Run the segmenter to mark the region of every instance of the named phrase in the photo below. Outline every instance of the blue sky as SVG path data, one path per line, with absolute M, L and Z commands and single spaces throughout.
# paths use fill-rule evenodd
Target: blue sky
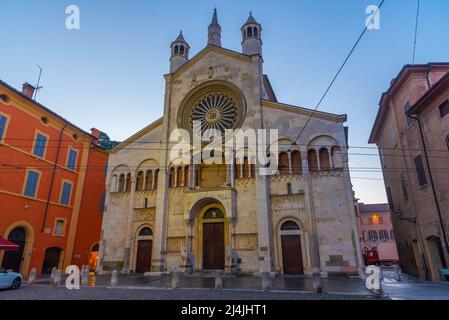
M 38 74 L 37 63 L 44 67 L 42 81 L 43 89 L 39 94 L 37 100 L 86 130 L 95 127 L 108 133 L 112 139 L 123 140 L 162 115 L 164 82 L 163 74 L 168 73 L 170 45 L 181 29 L 191 48 L 191 57 L 205 47 L 208 26 L 214 6 L 217 6 L 222 32 L 222 46 L 240 52 L 241 35 L 240 28 L 246 20 L 250 9 L 263 28 L 264 71 L 268 74 L 278 98 L 282 102 L 311 108 L 315 106 L 344 58 L 364 27 L 366 6 L 379 2 L 374 0 L 349 0 L 241 1 L 235 0 L 157 1 L 130 0 L 126 1 L 86 0 L 0 0 L 0 31 L 2 42 L 0 64 L 0 79 L 19 89 L 24 81 L 35 84 Z M 381 29 L 368 31 L 319 110 L 348 115 L 349 145 L 357 147 L 367 147 L 367 141 L 377 110 L 380 96 L 404 64 L 411 63 L 416 6 L 416 0 L 386 0 L 381 11 Z M 449 41 L 447 41 L 449 1 L 439 0 L 422 1 L 415 63 L 449 60 Z M 356 196 L 367 203 L 385 201 L 385 193 L 376 150 L 351 148 L 350 163 Z M 72 4 L 78 5 L 81 12 L 81 29 L 69 31 L 65 27 L 66 7 Z

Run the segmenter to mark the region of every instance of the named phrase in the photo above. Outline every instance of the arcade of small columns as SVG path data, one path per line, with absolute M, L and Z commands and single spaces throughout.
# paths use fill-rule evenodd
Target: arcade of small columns
M 168 185 L 170 188 L 183 187 L 188 187 L 192 189 L 201 187 L 200 178 L 201 169 L 206 170 L 212 165 L 201 164 L 191 165 L 171 166 L 168 172 L 169 181 Z M 338 146 L 333 147 L 309 148 L 307 154 L 308 167 L 310 172 L 316 172 L 342 168 L 341 161 L 338 160 L 338 156 L 341 152 Z M 302 159 L 300 151 L 296 150 L 290 151 L 280 151 L 278 158 L 278 166 L 277 175 L 298 174 L 302 174 Z M 248 162 L 248 157 L 244 156 L 243 163 L 238 163 L 235 159 L 233 164 L 226 165 L 227 180 L 226 185 L 233 185 L 234 179 L 255 178 L 255 161 Z M 145 171 L 138 169 L 135 180 L 135 191 L 145 191 L 156 190 L 158 183 L 159 169 Z M 113 175 L 111 185 L 111 192 L 127 192 L 131 191 L 132 174 L 129 172 L 117 175 Z

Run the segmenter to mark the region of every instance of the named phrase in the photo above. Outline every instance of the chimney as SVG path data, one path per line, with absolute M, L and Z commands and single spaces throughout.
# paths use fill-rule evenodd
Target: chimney
M 22 93 L 29 98 L 32 99 L 34 94 L 35 89 L 36 88 L 27 82 L 26 81 L 23 85 L 22 89 Z
M 92 136 L 94 136 L 96 138 L 95 145 L 98 145 L 98 139 L 99 141 L 101 131 L 96 128 L 91 128 L 91 132 Z

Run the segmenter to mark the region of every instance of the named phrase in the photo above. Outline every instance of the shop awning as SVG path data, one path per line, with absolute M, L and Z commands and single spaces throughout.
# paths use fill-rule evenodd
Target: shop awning
M 0 250 L 13 251 L 18 251 L 20 246 L 12 242 L 7 240 L 0 237 Z

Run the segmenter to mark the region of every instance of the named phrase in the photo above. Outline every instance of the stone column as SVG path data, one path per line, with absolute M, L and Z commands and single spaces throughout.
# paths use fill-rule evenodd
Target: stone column
M 152 169 L 152 182 L 151 189 L 154 190 L 156 186 L 155 184 L 156 170 L 158 169 L 154 169 L 153 171 Z
M 166 255 L 168 220 L 168 203 L 169 199 L 168 184 L 168 177 L 167 170 L 169 170 L 168 165 L 170 161 L 169 157 L 170 151 L 169 137 L 170 135 L 171 108 L 171 104 L 173 85 L 171 73 L 165 76 L 166 83 L 165 88 L 164 113 L 161 137 L 162 142 L 161 145 L 161 155 L 159 164 L 160 168 L 158 179 L 158 188 L 156 203 L 155 221 L 151 272 L 159 274 L 166 271 Z
M 317 232 L 316 219 L 316 214 L 314 201 L 313 184 L 310 174 L 307 157 L 302 155 L 307 154 L 307 150 L 304 149 L 301 156 L 302 162 L 304 181 L 305 200 L 306 208 L 308 212 L 308 217 L 310 228 L 308 235 L 309 239 L 309 249 L 308 247 L 311 263 L 311 270 L 312 274 L 322 271 L 320 270 L 321 262 L 320 264 L 319 245 Z
M 135 180 L 131 172 L 131 189 L 129 195 L 128 217 L 127 222 L 127 228 L 125 240 L 124 257 L 122 273 L 129 273 L 131 266 L 130 267 L 131 250 L 132 226 L 133 222 L 133 212 L 135 201 Z M 126 183 L 126 178 L 125 181 Z
M 334 167 L 334 165 L 332 159 L 331 152 L 331 148 L 327 147 L 329 159 L 330 169 L 333 169 Z
M 288 157 L 289 173 L 290 174 L 292 174 L 292 164 L 291 151 L 288 151 L 287 153 Z
M 321 166 L 320 157 L 319 149 L 318 151 L 315 149 L 314 149 L 316 153 L 317 157 L 317 168 L 318 166 L 317 170 L 320 171 L 322 170 Z

